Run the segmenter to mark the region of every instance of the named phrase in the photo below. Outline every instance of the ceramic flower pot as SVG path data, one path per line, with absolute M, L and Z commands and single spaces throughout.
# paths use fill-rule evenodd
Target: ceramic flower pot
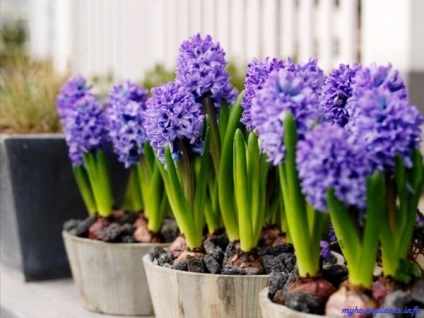
M 107 314 L 141 316 L 154 316 L 153 306 L 150 296 L 144 268 L 142 258 L 152 246 L 166 247 L 170 244 L 123 243 L 107 243 L 74 236 L 64 231 L 62 233 L 74 280 L 79 293 L 81 306 L 93 311 Z
M 269 275 L 223 275 L 196 273 L 175 270 L 163 267 L 153 264 L 148 254 L 143 259 L 156 316 L 158 318 L 189 318 L 193 317 L 212 318 L 235 318 L 239 317 L 250 318 L 260 318 L 261 316 L 257 295 L 262 289 L 266 287 Z
M 274 303 L 269 299 L 268 294 L 268 288 L 264 288 L 259 294 L 259 298 L 260 306 L 263 318 L 303 318 L 324 317 L 319 315 L 309 314 L 293 310 L 286 306 Z

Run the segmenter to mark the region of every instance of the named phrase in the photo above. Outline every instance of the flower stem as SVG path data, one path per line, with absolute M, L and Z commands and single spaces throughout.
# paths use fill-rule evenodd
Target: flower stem
M 88 176 L 86 171 L 84 167 L 82 166 L 73 166 L 73 173 L 79 189 L 83 199 L 83 201 L 90 215 L 94 214 L 97 210 L 96 204 L 93 195 Z

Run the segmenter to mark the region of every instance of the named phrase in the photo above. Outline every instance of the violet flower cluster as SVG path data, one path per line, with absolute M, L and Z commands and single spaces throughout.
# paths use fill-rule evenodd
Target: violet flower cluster
M 218 110 L 223 100 L 225 100 L 231 103 L 235 100 L 237 94 L 230 82 L 230 77 L 228 73 L 225 69 L 227 62 L 225 59 L 225 53 L 218 42 L 213 42 L 212 38 L 209 34 L 204 38 L 197 34 L 182 43 L 179 50 L 179 55 L 177 63 L 176 77 L 176 81 L 187 88 L 190 92 L 194 94 L 196 101 L 206 94 L 211 94 L 214 101 L 215 108 Z
M 312 130 L 306 133 L 304 140 L 299 141 L 297 145 L 296 162 L 301 184 L 302 192 L 315 209 L 324 212 L 328 211 L 328 206 L 326 200 L 326 190 L 332 188 L 335 192 L 335 196 L 348 207 L 355 207 L 361 210 L 365 208 L 366 202 L 366 179 L 372 172 L 371 166 L 368 161 L 366 150 L 363 145 L 344 129 L 336 125 L 319 125 Z
M 257 90 L 261 89 L 262 85 L 272 71 L 284 68 L 284 62 L 278 59 L 274 58 L 267 57 L 263 62 L 256 59 L 256 58 L 251 61 L 248 65 L 245 79 L 244 84 L 245 89 L 243 99 L 241 104 L 244 109 L 241 120 L 246 126 L 249 131 L 253 130 L 253 127 L 251 115 L 252 100 L 254 97 Z
M 322 92 L 320 96 L 320 105 L 323 110 L 325 118 L 328 122 L 334 123 L 343 127 L 346 125 L 349 119 L 349 113 L 346 106 L 349 98 L 352 97 L 352 87 L 353 79 L 358 70 L 360 70 L 361 66 L 355 63 L 351 68 L 349 65 L 340 64 L 339 68 L 334 69 L 326 79 L 322 88 Z
M 394 167 L 395 157 L 398 153 L 403 158 L 404 164 L 409 168 L 413 166 L 410 157 L 413 150 L 419 147 L 421 132 L 420 126 L 424 123 L 424 118 L 415 106 L 411 105 L 407 97 L 405 85 L 397 71 L 391 71 L 391 66 L 385 67 L 378 67 L 374 65 L 370 68 L 364 68 L 357 72 L 354 78 L 353 89 L 353 97 L 349 99 L 348 105 L 351 116 L 346 128 L 366 144 L 367 154 L 374 168 L 383 171 L 393 171 Z
M 106 117 L 102 106 L 96 98 L 90 94 L 77 100 L 73 106 L 74 108 L 73 112 L 68 112 L 66 117 L 64 117 L 64 129 L 69 150 L 69 155 L 73 166 L 83 165 L 83 154 L 100 149 L 106 149 L 108 141 Z
M 113 144 L 114 150 L 120 161 L 124 163 L 126 168 L 139 162 L 143 149 L 143 145 L 147 140 L 143 125 L 143 114 L 148 92 L 137 84 L 127 81 L 121 84 L 116 85 L 110 90 L 107 113 L 109 135 Z
M 187 88 L 176 82 L 171 82 L 166 84 L 152 89 L 152 97 L 147 100 L 145 118 L 145 131 L 152 147 L 157 150 L 157 154 L 162 163 L 165 163 L 164 152 L 166 145 L 169 145 L 172 154 L 174 159 L 178 159 L 182 151 L 177 142 L 179 140 L 188 140 L 193 147 L 202 148 L 202 137 L 204 122 L 204 114 L 201 105 L 195 101 L 192 94 Z
M 133 101 L 139 103 L 143 106 L 143 109 L 145 109 L 145 102 L 147 101 L 148 91 L 140 86 L 127 80 L 120 84 L 113 86 L 109 94 L 109 103 L 112 104 L 118 102 L 124 102 Z
M 288 70 L 284 69 L 280 69 L 272 72 L 263 84 L 261 88 L 257 90 L 252 102 L 251 114 L 253 126 L 257 129 L 262 149 L 268 156 L 269 160 L 275 165 L 279 164 L 284 160 L 285 152 L 285 148 L 283 143 L 284 133 L 284 128 L 283 124 L 286 113 L 290 111 L 293 115 L 296 121 L 298 137 L 302 139 L 304 135 L 321 116 L 318 105 L 318 96 L 311 87 L 307 85 L 303 78 Z
M 81 76 L 76 76 L 71 78 L 62 86 L 58 95 L 56 99 L 58 113 L 61 120 L 67 115 L 68 111 L 72 110 L 76 101 L 87 95 L 91 94 L 90 90 L 92 86 L 88 86 L 85 79 Z

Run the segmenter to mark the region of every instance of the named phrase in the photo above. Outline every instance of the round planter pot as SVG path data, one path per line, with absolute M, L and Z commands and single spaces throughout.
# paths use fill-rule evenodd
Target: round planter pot
M 259 298 L 260 306 L 263 318 L 304 318 L 323 317 L 323 316 L 299 312 L 291 309 L 286 306 L 274 303 L 269 299 L 268 294 L 268 288 L 264 288 L 259 294 Z
M 267 286 L 269 275 L 224 275 L 193 273 L 166 268 L 153 264 L 148 254 L 143 259 L 156 316 L 158 318 L 190 318 L 194 317 L 209 318 L 236 318 L 240 317 L 247 318 L 260 318 L 261 316 L 258 299 L 258 293 Z
M 170 244 L 119 243 L 107 243 L 74 236 L 63 230 L 62 234 L 74 281 L 79 293 L 81 306 L 93 311 L 107 314 L 141 316 L 153 316 L 154 313 L 142 259 L 151 246 L 161 246 L 166 247 Z

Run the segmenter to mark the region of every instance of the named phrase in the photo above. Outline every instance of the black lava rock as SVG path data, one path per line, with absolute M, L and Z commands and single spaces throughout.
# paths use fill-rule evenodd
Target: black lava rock
M 169 218 L 165 218 L 160 232 L 161 236 L 163 237 L 165 242 L 168 243 L 173 242 L 178 235 L 179 233 L 178 227 L 174 219 Z
M 99 234 L 98 235 L 99 240 L 101 240 L 105 242 L 117 242 L 119 239 L 123 231 L 123 227 L 120 224 L 116 223 L 112 223 L 112 224 L 105 228 L 101 230 Z
M 342 265 L 334 264 L 336 265 L 324 265 L 322 271 L 323 278 L 331 283 L 338 289 L 341 283 L 346 280 L 348 275 L 348 271 L 346 267 Z
M 206 272 L 204 263 L 202 258 L 193 257 L 189 255 L 187 255 L 187 267 L 189 272 L 204 273 Z
M 157 264 L 160 266 L 164 266 L 164 264 L 168 264 L 173 265 L 173 259 L 172 255 L 171 255 L 167 253 L 162 253 L 157 260 Z
M 218 262 L 214 257 L 206 254 L 203 260 L 208 271 L 213 274 L 220 274 L 221 272 L 221 266 Z
M 270 274 L 270 277 L 268 281 L 269 294 L 271 299 L 274 297 L 277 291 L 282 289 L 286 283 L 289 277 L 289 275 L 285 273 L 275 271 Z
M 224 257 L 223 264 L 227 264 L 230 257 L 231 258 L 235 253 L 236 255 L 237 250 L 236 246 L 231 242 L 227 245 L 224 255 Z M 225 265 L 224 266 L 225 268 Z
M 166 252 L 163 248 L 156 246 L 149 248 L 149 254 L 152 261 L 157 260 L 160 256 L 162 254 L 166 254 Z
M 78 226 L 81 221 L 82 220 L 76 219 L 71 219 L 67 221 L 63 224 L 63 230 L 68 232 L 72 230 L 73 229 Z
M 222 270 L 222 273 L 228 275 L 246 275 L 246 271 L 245 270 L 241 268 L 237 268 L 227 264 L 228 263 L 225 263 Z
M 97 217 L 96 215 L 92 215 L 90 216 L 78 223 L 78 225 L 68 232 L 71 234 L 80 237 L 87 237 L 88 235 L 89 227 L 90 229 L 91 225 L 95 223 L 97 219 Z
M 258 255 L 261 256 L 268 255 L 272 255 L 276 256 L 283 253 L 289 253 L 293 254 L 294 253 L 294 249 L 292 245 L 290 244 L 282 244 L 280 245 L 279 245 L 258 249 Z
M 285 267 L 281 260 L 277 257 L 273 255 L 265 255 L 260 257 L 260 259 L 266 273 L 266 274 L 270 274 L 274 271 L 279 272 L 283 272 L 285 271 Z
M 324 314 L 321 306 L 320 301 L 317 297 L 310 294 L 295 292 L 290 293 L 286 293 L 284 296 L 285 301 L 285 305 L 290 308 L 304 313 L 319 314 L 319 315 Z
M 188 271 L 188 265 L 186 260 L 182 261 L 175 262 L 173 263 L 171 268 L 175 270 L 186 271 Z
M 115 217 L 115 221 L 120 224 L 122 225 L 125 224 L 133 224 L 139 217 L 139 215 L 140 214 L 129 211 L 125 212 L 124 213 L 124 214 L 118 217 Z

